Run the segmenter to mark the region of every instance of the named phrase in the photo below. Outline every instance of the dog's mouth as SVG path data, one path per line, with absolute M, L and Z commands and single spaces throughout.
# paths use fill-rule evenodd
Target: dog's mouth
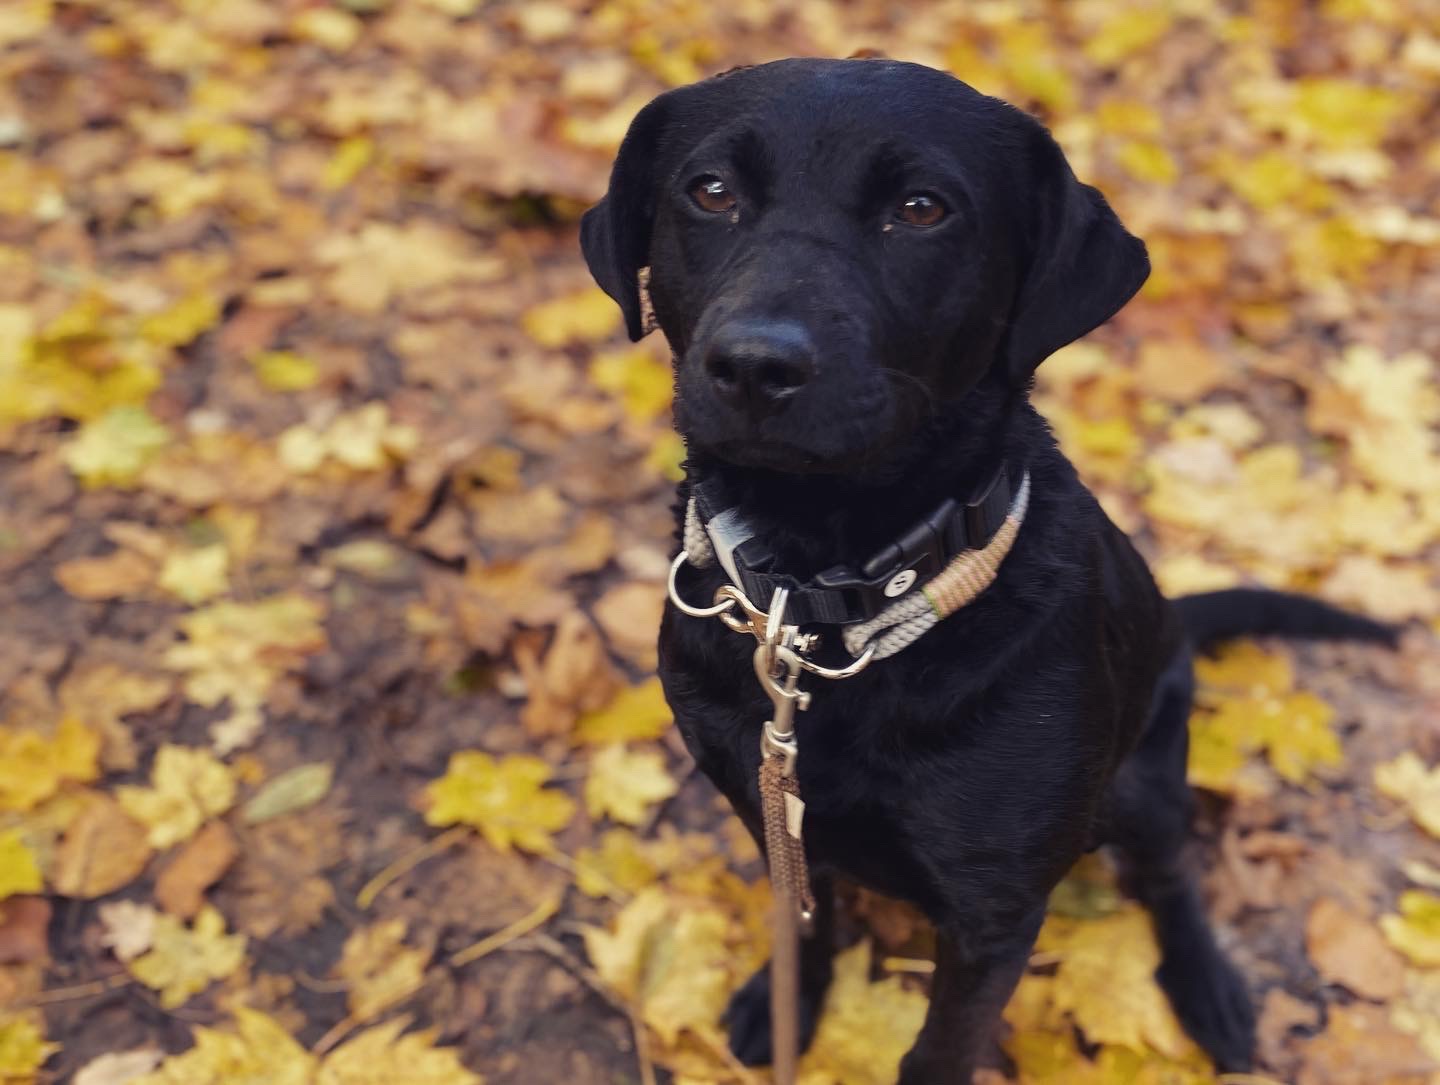
M 841 469 L 811 451 L 784 441 L 728 440 L 711 445 L 707 450 L 717 458 L 737 466 L 762 469 L 784 473 L 803 474 L 826 473 Z

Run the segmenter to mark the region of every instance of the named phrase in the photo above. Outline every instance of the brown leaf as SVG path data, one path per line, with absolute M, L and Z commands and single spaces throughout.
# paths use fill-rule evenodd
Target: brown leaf
M 655 668 L 657 662 L 656 649 L 660 620 L 665 600 L 665 589 L 662 584 L 646 582 L 630 582 L 611 589 L 594 604 L 593 612 L 614 649 L 637 666 L 647 670 Z
M 100 600 L 120 598 L 141 592 L 153 582 L 157 570 L 153 562 L 134 551 L 122 549 L 100 557 L 72 559 L 55 567 L 55 579 L 66 591 L 77 598 L 89 600 Z
M 1415 1038 L 1394 1028 L 1383 1009 L 1362 1003 L 1349 1006 L 1332 1006 L 1327 1030 L 1304 1047 L 1305 1062 L 1296 1085 L 1424 1085 L 1437 1064 L 1421 1047 Z
M 164 869 L 156 880 L 155 898 L 164 910 L 178 917 L 190 919 L 197 913 L 204 902 L 204 892 L 221 878 L 238 856 L 237 842 L 231 830 L 222 821 L 211 821 L 195 835 Z
M 61 895 L 85 899 L 100 897 L 126 885 L 142 872 L 152 852 L 146 827 L 132 818 L 109 796 L 98 792 L 87 795 L 80 813 L 70 822 L 59 845 L 50 878 L 51 886 Z
M 575 611 L 563 616 L 557 625 L 554 638 L 542 661 L 536 661 L 533 651 L 523 652 L 517 644 L 516 662 L 526 680 L 529 696 L 521 716 L 528 732 L 537 736 L 568 733 L 581 712 L 594 710 L 609 702 L 620 681 L 605 652 L 604 644 L 593 624 L 581 612 Z
M 1307 949 L 1320 974 L 1329 982 L 1337 983 L 1362 996 L 1379 1001 L 1386 1001 L 1398 995 L 1403 988 L 1403 965 L 1401 959 L 1386 943 L 1379 930 L 1369 920 L 1329 898 L 1320 898 L 1311 909 L 1306 926 Z
M 0 902 L 0 965 L 37 963 L 49 964 L 48 927 L 52 913 L 52 906 L 46 898 L 37 896 L 14 896 Z
M 1293 1059 L 1292 1046 L 1295 1028 L 1313 1028 L 1319 1024 L 1321 1015 L 1318 1007 L 1294 997 L 1281 988 L 1275 987 L 1266 994 L 1257 1027 L 1258 1049 L 1265 1063 L 1275 1068 Z

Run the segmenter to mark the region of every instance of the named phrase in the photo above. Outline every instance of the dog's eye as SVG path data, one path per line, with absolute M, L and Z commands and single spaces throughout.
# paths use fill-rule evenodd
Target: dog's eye
M 928 227 L 938 224 L 945 216 L 947 211 L 943 203 L 935 196 L 924 193 L 917 193 L 907 197 L 896 209 L 895 216 L 898 220 L 908 225 L 920 227 Z
M 690 190 L 690 196 L 697 206 L 706 212 L 721 213 L 734 210 L 737 204 L 736 198 L 721 179 L 712 175 L 704 175 L 692 183 Z

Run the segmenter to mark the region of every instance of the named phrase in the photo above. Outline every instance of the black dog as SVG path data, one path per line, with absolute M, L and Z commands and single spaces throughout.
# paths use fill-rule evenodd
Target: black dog
M 1029 955 L 1050 891 L 1085 850 L 1112 843 L 1123 860 L 1127 886 L 1151 912 L 1164 959 L 1157 975 L 1185 1027 L 1225 1071 L 1249 1068 L 1255 1022 L 1245 983 L 1218 949 L 1180 855 L 1191 807 L 1185 774 L 1193 649 L 1239 632 L 1393 639 L 1391 629 L 1297 597 L 1244 590 L 1166 602 L 1128 538 L 1105 517 L 1026 398 L 1034 369 L 1050 354 L 1110 318 L 1147 277 L 1147 254 L 1095 190 L 1078 182 L 1049 133 L 1031 117 L 934 69 L 882 60 L 791 60 L 745 69 L 663 94 L 638 114 L 620 150 L 607 197 L 584 218 L 582 243 L 592 274 L 623 309 L 632 338 L 646 331 L 636 276 L 648 266 L 654 313 L 676 354 L 676 420 L 690 454 L 681 499 L 716 486 L 762 540 L 764 574 L 803 586 L 841 582 L 842 621 L 876 575 L 898 595 L 916 577 L 870 555 L 943 561 L 994 532 L 994 493 L 1008 498 L 1028 473 L 1029 511 L 993 586 L 903 651 L 840 684 L 810 679 L 814 706 L 797 717 L 806 842 L 820 905 L 814 932 L 802 948 L 802 1009 L 807 1042 L 832 973 L 830 875 L 835 872 L 919 906 L 936 924 L 939 949 L 929 1016 L 901 1071 L 903 1083 L 968 1082 Z M 753 677 L 751 640 L 669 608 L 660 635 L 661 676 L 688 748 L 758 838 L 758 731 L 772 709 Z M 733 1050 L 748 1064 L 769 1060 L 768 981 L 762 970 L 734 997 L 729 1016 Z M 713 565 L 686 580 L 688 597 L 705 604 L 727 576 Z M 818 624 L 831 650 L 840 637 Z

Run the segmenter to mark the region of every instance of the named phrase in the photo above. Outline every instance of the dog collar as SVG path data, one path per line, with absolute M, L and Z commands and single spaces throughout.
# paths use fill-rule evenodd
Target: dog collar
M 777 570 L 776 554 L 754 531 L 716 478 L 692 481 L 684 542 L 693 559 L 709 549 L 735 585 L 753 600 L 769 600 L 777 588 L 789 591 L 786 618 L 797 625 L 814 624 L 849 625 L 869 622 L 942 572 L 954 559 L 968 551 L 983 551 L 1006 523 L 1015 498 L 1008 469 L 1003 464 L 979 494 L 964 502 L 948 497 L 929 514 L 856 567 L 836 565 L 803 582 Z

